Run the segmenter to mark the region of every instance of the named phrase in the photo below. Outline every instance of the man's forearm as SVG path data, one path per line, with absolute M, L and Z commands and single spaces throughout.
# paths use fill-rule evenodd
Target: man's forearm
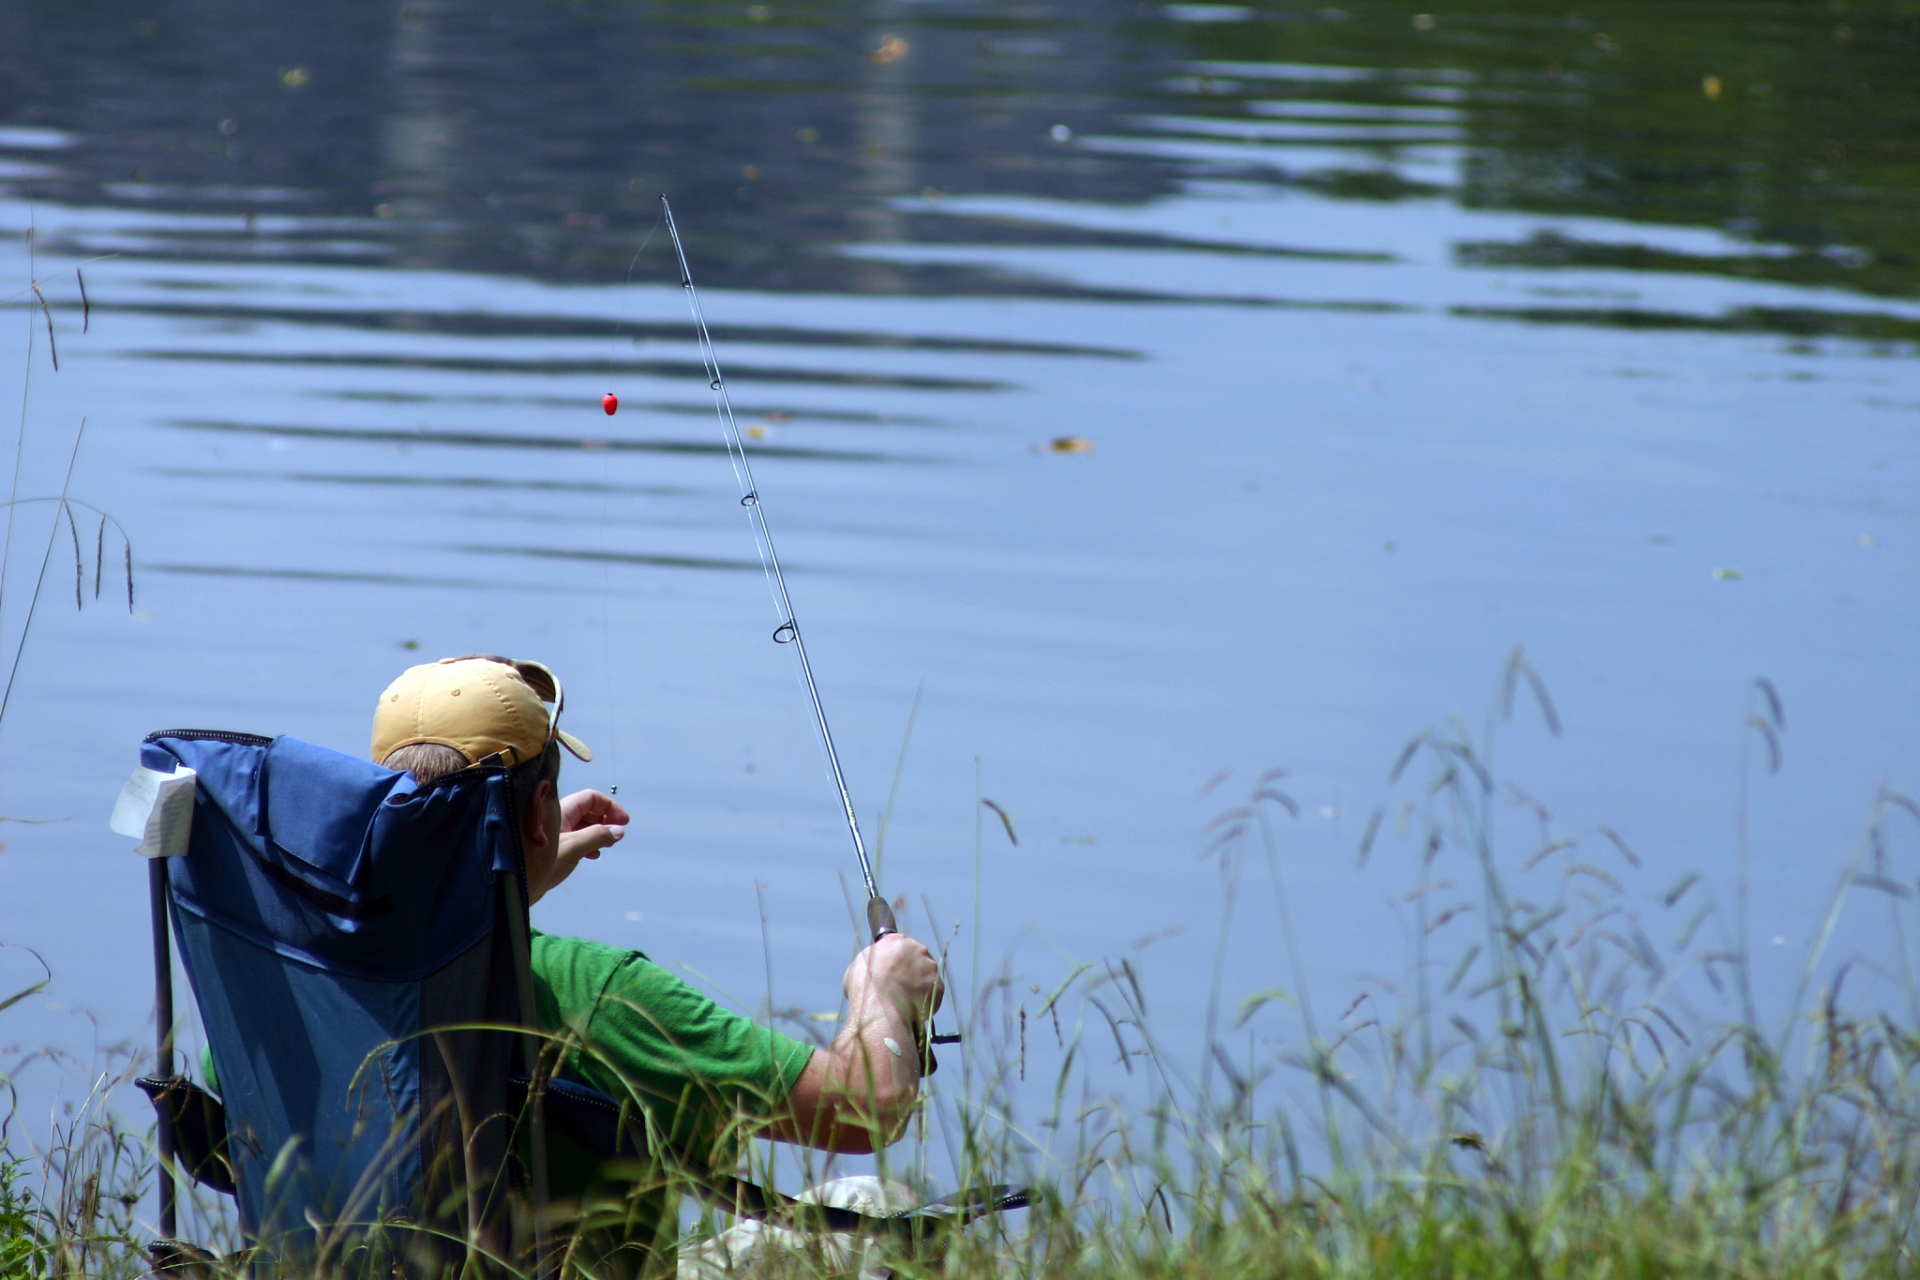
M 787 1115 L 776 1121 L 768 1133 L 775 1138 L 845 1153 L 865 1153 L 889 1145 L 900 1137 L 917 1101 L 920 1070 L 911 1021 L 888 1000 L 870 994 L 850 1006 L 847 1023 L 829 1047 L 816 1051 L 789 1094 Z
M 887 1142 L 896 1138 L 917 1099 L 921 1065 L 916 1049 L 914 1023 L 890 1001 L 870 992 L 849 1009 L 848 1025 L 835 1042 L 836 1055 L 847 1061 L 849 1093 L 862 1100 L 868 1099 L 875 1118 L 896 1122 L 887 1125 Z
M 776 1119 L 768 1131 L 771 1137 L 851 1153 L 870 1151 L 894 1142 L 903 1131 L 917 1101 L 921 1068 L 915 1028 L 939 1006 L 942 994 L 936 961 L 922 944 L 899 935 L 887 935 L 857 955 L 842 982 L 850 1005 L 847 1022 L 830 1047 L 815 1052 L 790 1090 L 785 1115 Z

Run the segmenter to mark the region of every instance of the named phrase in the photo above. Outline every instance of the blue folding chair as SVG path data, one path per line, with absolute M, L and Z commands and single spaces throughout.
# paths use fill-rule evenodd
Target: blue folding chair
M 645 1137 L 631 1110 L 584 1086 L 546 1076 L 534 1023 L 524 862 L 507 769 L 475 766 L 420 788 L 410 775 L 291 738 L 193 730 L 155 733 L 142 744 L 141 766 L 166 775 L 183 765 L 197 774 L 185 855 L 151 858 L 150 881 L 158 1031 L 156 1075 L 140 1082 L 158 1109 L 160 1235 L 154 1265 L 175 1272 L 211 1257 L 177 1239 L 176 1170 L 234 1198 L 251 1269 L 420 1276 L 505 1270 L 547 1271 L 546 1133 L 548 1122 L 605 1158 L 644 1156 Z M 982 1214 L 1027 1203 L 1025 1191 L 995 1186 L 887 1218 L 807 1204 L 723 1176 L 700 1188 L 727 1211 L 809 1229 L 891 1234 L 915 1242 Z M 177 939 L 207 1038 L 221 1094 L 217 1099 L 175 1072 L 170 936 Z
M 538 1232 L 544 1141 L 533 1131 L 526 1163 L 512 1159 L 521 1113 L 512 1077 L 533 1078 L 540 1062 L 537 1047 L 513 1029 L 532 1026 L 524 868 L 506 769 L 471 768 L 423 789 L 408 775 L 290 738 L 187 730 L 153 735 L 142 746 L 142 766 L 167 774 L 181 764 L 197 773 L 192 827 L 185 857 L 153 858 L 150 871 L 160 1040 L 156 1076 L 146 1087 L 160 1105 L 161 1231 L 170 1241 L 176 1229 L 172 1167 L 184 1151 L 190 1173 L 235 1193 L 241 1231 L 257 1262 L 325 1264 L 366 1248 L 431 1271 L 453 1255 L 521 1259 Z M 218 1103 L 174 1075 L 169 920 L 201 1014 L 221 1092 Z

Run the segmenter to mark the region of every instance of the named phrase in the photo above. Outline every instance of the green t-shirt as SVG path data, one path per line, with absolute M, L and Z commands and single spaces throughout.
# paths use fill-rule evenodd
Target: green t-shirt
M 599 1206 L 588 1214 L 602 1229 L 584 1232 L 578 1246 L 600 1258 L 594 1269 L 612 1274 L 671 1273 L 677 1202 L 660 1184 L 665 1161 L 699 1173 L 731 1170 L 747 1138 L 785 1097 L 811 1057 L 812 1048 L 722 1007 L 637 951 L 535 932 L 531 941 L 534 996 L 538 1026 L 567 1039 L 559 1074 L 643 1111 L 652 1159 L 644 1168 L 606 1166 L 597 1154 L 549 1132 L 550 1180 L 554 1198 Z
M 700 1169 L 731 1167 L 739 1149 L 741 1122 L 763 1121 L 786 1095 L 812 1055 L 811 1047 L 727 1010 L 637 951 L 535 932 L 530 945 L 537 1024 L 570 1040 L 559 1074 L 644 1109 L 655 1145 Z

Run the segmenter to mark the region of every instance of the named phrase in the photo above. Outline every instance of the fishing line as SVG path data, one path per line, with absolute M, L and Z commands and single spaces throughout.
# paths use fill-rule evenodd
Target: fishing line
M 776 643 L 791 645 L 798 657 L 801 673 L 869 898 L 869 921 L 878 933 L 897 931 L 878 889 L 796 617 L 743 440 L 739 430 L 679 234 L 666 195 L 661 196 L 662 217 L 670 237 L 698 335 L 700 349 L 741 496 L 740 504 L 745 508 L 777 614 L 782 620 L 771 635 Z
M 609 716 L 610 770 L 614 777 L 620 776 L 620 753 L 619 718 L 611 655 L 611 633 L 610 604 L 612 592 L 608 529 L 614 494 L 611 471 L 611 451 L 606 451 L 602 468 L 603 493 L 600 532 L 603 578 L 603 660 Z M 663 224 L 659 217 L 640 243 L 630 261 L 626 276 L 626 283 L 630 288 L 637 263 Z M 621 336 L 624 317 L 617 314 L 613 334 L 616 339 Z M 610 784 L 609 794 L 617 796 L 618 783 Z
M 641 242 L 630 261 L 626 277 L 626 285 L 630 288 L 633 282 L 633 274 L 640 258 L 662 225 L 663 219 L 658 217 Z M 622 320 L 617 315 L 614 333 L 615 338 L 620 336 Z
M 615 779 L 620 776 L 619 718 L 611 655 L 611 622 L 610 617 L 612 589 L 608 528 L 610 522 L 609 509 L 614 500 L 611 472 L 611 450 L 603 458 L 602 480 L 606 490 L 601 496 L 600 542 L 601 546 L 603 632 L 603 666 L 607 693 L 610 772 Z M 618 786 L 617 782 L 610 785 L 609 794 L 617 796 Z

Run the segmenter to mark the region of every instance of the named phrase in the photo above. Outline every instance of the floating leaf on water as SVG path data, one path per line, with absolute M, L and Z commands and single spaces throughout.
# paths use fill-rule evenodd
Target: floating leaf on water
M 1712 577 L 1717 580 L 1736 580 L 1742 578 L 1742 571 L 1737 568 L 1718 568 L 1712 569 Z
M 1702 93 L 1709 102 L 1717 102 L 1721 97 L 1723 90 L 1723 84 L 1719 77 L 1708 73 L 1702 80 Z
M 758 440 L 766 438 L 768 434 L 767 428 L 760 423 L 750 424 L 746 431 L 747 438 Z
M 870 62 L 878 66 L 888 65 L 905 57 L 910 51 L 910 46 L 906 40 L 894 35 L 887 35 L 882 38 L 880 45 L 869 54 Z
M 1052 452 L 1066 454 L 1091 454 L 1094 450 L 1094 443 L 1089 439 L 1077 436 L 1060 436 L 1052 439 L 1049 443 L 1049 447 Z

